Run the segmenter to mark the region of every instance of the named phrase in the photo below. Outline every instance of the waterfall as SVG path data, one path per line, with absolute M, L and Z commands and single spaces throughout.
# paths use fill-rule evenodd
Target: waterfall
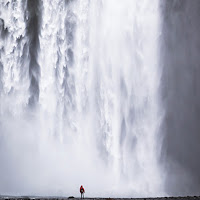
M 159 160 L 161 144 L 161 134 L 160 125 L 162 121 L 163 111 L 161 106 L 159 89 L 161 73 L 159 66 L 159 44 L 160 24 L 159 1 L 133 0 L 55 0 L 51 1 L 29 0 L 1 0 L 0 5 L 0 115 L 0 193 L 11 194 L 42 195 L 79 195 L 78 190 L 81 183 L 86 188 L 86 196 L 130 197 L 158 196 L 163 194 L 163 178 Z

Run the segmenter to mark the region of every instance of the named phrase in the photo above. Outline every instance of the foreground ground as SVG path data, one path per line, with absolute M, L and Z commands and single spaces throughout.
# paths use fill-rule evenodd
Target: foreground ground
M 186 197 L 169 197 L 151 198 L 84 198 L 84 200 L 200 200 L 200 196 L 188 196 Z M 29 197 L 25 196 L 17 197 L 10 196 L 8 197 L 4 196 L 0 196 L 0 200 L 7 200 L 11 199 L 12 200 L 80 200 L 80 198 L 68 197 Z

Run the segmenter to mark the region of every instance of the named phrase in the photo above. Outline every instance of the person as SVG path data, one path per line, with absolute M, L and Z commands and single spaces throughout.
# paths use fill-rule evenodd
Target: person
M 81 195 L 81 199 L 84 198 L 85 189 L 84 189 L 82 185 L 81 184 L 80 191 Z

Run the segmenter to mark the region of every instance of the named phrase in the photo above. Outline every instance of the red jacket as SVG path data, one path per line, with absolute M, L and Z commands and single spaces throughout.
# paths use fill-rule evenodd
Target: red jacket
M 80 188 L 80 193 L 84 193 L 85 191 L 82 185 Z

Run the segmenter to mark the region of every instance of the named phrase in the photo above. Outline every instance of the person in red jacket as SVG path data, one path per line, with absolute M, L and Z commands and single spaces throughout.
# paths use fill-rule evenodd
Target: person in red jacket
M 84 198 L 84 195 L 85 191 L 82 185 L 81 186 L 80 188 L 81 198 Z

